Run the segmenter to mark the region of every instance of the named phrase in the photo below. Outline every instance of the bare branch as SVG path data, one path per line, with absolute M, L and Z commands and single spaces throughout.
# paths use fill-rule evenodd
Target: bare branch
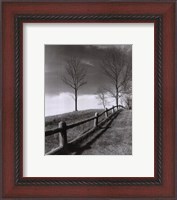
M 63 82 L 67 85 L 73 89 L 74 89 L 75 101 L 75 110 L 77 110 L 77 95 L 78 89 L 87 83 L 85 79 L 86 79 L 86 73 L 87 73 L 85 68 L 81 65 L 81 60 L 77 57 L 71 57 L 71 58 L 67 60 L 67 64 L 65 70 L 65 74 L 62 78 Z
M 65 84 L 70 86 L 71 88 L 75 89 L 75 87 L 73 83 L 65 77 L 62 78 L 62 79 Z
M 113 87 L 112 89 L 107 89 L 110 95 L 116 99 L 116 103 L 118 106 L 118 102 L 119 94 L 120 92 L 126 89 L 127 91 L 127 87 L 130 85 L 128 84 L 131 80 L 131 74 L 132 76 L 131 67 L 131 56 L 126 54 L 123 50 L 119 49 L 109 49 L 106 53 L 106 54 L 102 62 L 101 66 L 106 77 L 108 77 L 109 80 Z
M 105 110 L 106 106 L 106 105 L 110 104 L 109 103 L 107 99 L 108 98 L 107 95 L 107 91 L 103 88 L 99 88 L 96 94 L 98 96 L 96 97 L 99 101 L 101 105 L 102 104 Z

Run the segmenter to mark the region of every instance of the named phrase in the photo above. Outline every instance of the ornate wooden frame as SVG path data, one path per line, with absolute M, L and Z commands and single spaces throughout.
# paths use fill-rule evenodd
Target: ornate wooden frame
M 89 197 L 158 197 L 175 197 L 175 105 L 175 27 L 175 3 L 171 2 L 165 3 L 117 3 L 3 3 L 3 68 L 3 125 L 3 153 L 3 197 Z M 22 158 L 23 154 L 22 148 L 23 144 L 23 76 L 23 63 L 22 46 L 23 42 L 22 33 L 22 28 L 24 22 L 39 22 L 43 23 L 48 22 L 78 22 L 83 23 L 96 22 L 134 22 L 145 23 L 150 22 L 155 24 L 155 65 L 155 89 L 155 167 L 155 176 L 152 178 L 120 178 L 116 177 L 112 178 L 98 178 L 94 177 L 86 178 L 69 178 L 71 177 L 63 178 L 32 178 L 34 177 L 24 178 L 22 174 L 23 166 Z

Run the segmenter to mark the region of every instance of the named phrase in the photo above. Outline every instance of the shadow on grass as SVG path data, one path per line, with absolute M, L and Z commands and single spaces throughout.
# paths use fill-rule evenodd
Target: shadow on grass
M 98 126 L 99 128 L 100 129 L 96 132 L 99 132 L 94 136 L 96 137 L 91 138 L 93 139 L 89 141 L 86 145 L 82 147 L 77 149 L 77 146 L 75 150 L 75 155 L 79 155 L 81 154 L 86 150 L 91 149 L 91 145 L 99 139 L 105 131 L 107 131 L 110 127 L 111 129 L 111 125 L 114 120 L 119 114 L 118 112 L 117 114 L 113 116 L 107 124 L 100 126 Z
M 69 144 L 67 147 L 67 149 L 63 149 L 58 152 L 56 152 L 52 155 L 78 155 L 82 154 L 85 150 L 91 149 L 91 145 L 97 140 L 98 140 L 103 133 L 110 128 L 111 128 L 111 125 L 114 120 L 119 114 L 121 112 L 118 112 L 110 118 L 109 121 L 105 122 L 104 125 L 98 125 L 97 129 L 96 129 L 88 140 L 89 141 L 85 141 L 83 147 L 82 145 L 82 141 L 81 144 L 77 145 L 73 145 Z

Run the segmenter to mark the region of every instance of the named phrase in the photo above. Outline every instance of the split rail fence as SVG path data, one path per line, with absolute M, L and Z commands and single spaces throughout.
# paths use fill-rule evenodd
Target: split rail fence
M 98 126 L 100 124 L 107 120 L 107 119 L 115 114 L 119 109 L 120 108 L 124 108 L 121 106 L 112 106 L 111 108 L 107 109 L 107 108 L 101 113 L 95 113 L 95 116 L 92 117 L 75 123 L 67 125 L 65 121 L 60 121 L 58 125 L 58 128 L 46 131 L 45 132 L 45 137 L 58 133 L 59 143 L 58 149 L 57 147 L 56 149 L 49 151 L 51 152 L 46 153 L 46 155 L 51 155 L 62 149 L 67 149 L 68 142 L 67 137 L 67 130 L 71 129 L 80 125 L 84 124 L 88 122 L 93 121 L 93 126 L 91 129 L 92 131 L 96 129 Z M 73 140 L 73 142 L 75 142 L 82 138 L 83 136 L 81 135 L 80 137 Z M 99 118 L 102 117 L 105 116 L 102 121 L 99 122 Z

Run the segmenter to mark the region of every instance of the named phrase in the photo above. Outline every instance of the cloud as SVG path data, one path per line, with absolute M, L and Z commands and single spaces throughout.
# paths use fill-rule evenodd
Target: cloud
M 74 111 L 74 101 L 71 93 L 61 93 L 60 95 L 52 96 L 53 97 L 49 96 L 46 95 L 45 100 L 45 116 L 48 116 L 60 114 Z M 80 95 L 82 96 L 78 96 L 78 110 L 92 109 L 102 107 L 101 105 L 99 106 L 96 98 L 95 95 Z
M 58 95 L 52 96 L 45 95 L 45 116 L 50 116 L 74 111 L 74 100 L 72 97 L 72 93 L 65 92 Z M 97 98 L 97 96 L 95 95 L 79 95 L 78 98 L 78 110 L 95 109 L 103 109 L 103 106 Z M 113 103 L 113 99 L 111 98 L 107 100 L 110 102 Z M 112 105 L 111 103 L 110 108 Z
M 125 51 L 130 51 L 132 45 L 45 45 L 45 91 L 46 95 L 50 96 L 54 96 L 60 94 L 64 92 L 68 92 L 72 93 L 74 91 L 70 87 L 63 83 L 62 78 L 63 74 L 65 74 L 65 68 L 67 64 L 67 60 L 72 56 L 76 56 L 81 58 L 81 64 L 86 67 L 87 71 L 87 75 L 86 80 L 87 80 L 87 84 L 80 88 L 79 93 L 81 95 L 88 95 L 95 94 L 99 87 L 103 85 L 110 86 L 110 80 L 104 76 L 101 66 L 101 62 L 104 56 L 107 49 L 112 48 L 124 48 Z

